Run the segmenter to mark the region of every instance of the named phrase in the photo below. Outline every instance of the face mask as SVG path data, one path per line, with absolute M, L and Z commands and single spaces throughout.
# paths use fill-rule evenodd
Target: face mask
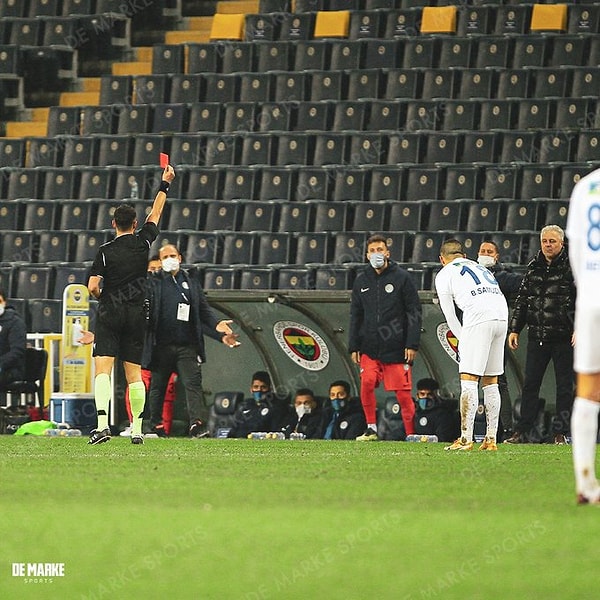
M 253 391 L 252 394 L 254 399 L 257 403 L 261 401 L 263 398 L 263 392 L 259 391 Z
M 338 412 L 344 408 L 346 404 L 346 400 L 334 399 L 335 400 L 331 400 L 331 404 L 334 411 Z
M 295 408 L 298 418 L 302 418 L 308 411 L 307 411 L 305 406 L 303 405 L 299 405 L 295 407 Z
M 162 260 L 161 263 L 163 271 L 169 273 L 178 270 L 180 265 L 179 260 L 176 258 L 169 257 Z
M 494 257 L 487 255 L 478 255 L 478 259 L 477 260 L 478 264 L 479 264 L 487 268 L 488 268 L 492 267 L 495 263 L 496 262 L 494 258 Z
M 5 305 L 1 304 L 3 305 L 0 305 L 0 316 L 4 314 L 5 310 Z
M 421 410 L 427 410 L 433 407 L 434 403 L 434 398 L 430 396 L 426 396 L 428 397 L 416 399 L 418 400 L 417 401 L 418 405 Z
M 371 265 L 374 269 L 378 269 L 383 267 L 385 263 L 385 258 L 383 254 L 381 253 L 374 253 L 370 255 L 369 261 Z

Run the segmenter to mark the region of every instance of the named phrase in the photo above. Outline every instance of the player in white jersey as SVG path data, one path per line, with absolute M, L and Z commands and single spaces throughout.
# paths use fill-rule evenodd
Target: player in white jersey
M 598 292 L 600 285 L 600 168 L 581 179 L 574 188 L 570 200 L 566 232 L 569 242 L 569 257 L 576 286 L 574 368 L 577 378 L 577 391 L 571 417 L 571 428 L 576 489 L 578 504 L 600 504 L 600 488 L 595 471 L 596 444 L 598 431 L 598 416 L 600 409 L 600 299 Z
M 466 258 L 460 240 L 450 239 L 443 243 L 440 252 L 440 261 L 444 266 L 436 276 L 435 285 L 441 308 L 449 327 L 459 341 L 459 370 L 461 385 L 460 407 L 461 419 L 461 436 L 446 450 L 471 450 L 473 446 L 473 427 L 478 404 L 478 385 L 481 378 L 486 414 L 486 436 L 479 450 L 497 451 L 496 439 L 501 401 L 498 385 L 498 376 L 503 372 L 504 347 L 508 323 L 508 306 L 495 278 L 489 270 L 476 262 Z M 456 313 L 455 306 L 462 310 L 462 325 Z

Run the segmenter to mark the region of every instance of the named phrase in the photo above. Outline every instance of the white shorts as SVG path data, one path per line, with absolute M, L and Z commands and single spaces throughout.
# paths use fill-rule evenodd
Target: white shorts
M 504 373 L 504 352 L 508 325 L 506 321 L 497 320 L 481 323 L 471 327 L 463 328 L 458 347 L 460 360 L 459 365 L 459 373 L 466 373 L 481 376 L 495 376 Z
M 588 374 L 600 373 L 600 307 L 587 307 L 576 308 L 575 317 L 574 369 L 577 373 Z

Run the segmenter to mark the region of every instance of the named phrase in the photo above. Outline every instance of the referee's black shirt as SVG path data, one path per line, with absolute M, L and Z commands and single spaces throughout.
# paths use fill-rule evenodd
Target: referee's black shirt
M 99 301 L 103 303 L 117 303 L 142 304 L 146 294 L 146 286 L 148 255 L 151 244 L 158 237 L 159 230 L 155 223 L 146 222 L 141 229 L 132 234 L 123 234 L 101 246 L 90 270 L 90 276 L 99 276 L 103 278 L 102 291 Z

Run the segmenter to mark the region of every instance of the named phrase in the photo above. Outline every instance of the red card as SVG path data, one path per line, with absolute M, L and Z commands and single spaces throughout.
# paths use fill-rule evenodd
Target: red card
M 161 152 L 159 155 L 160 165 L 160 167 L 164 169 L 168 166 L 169 162 L 169 155 Z

